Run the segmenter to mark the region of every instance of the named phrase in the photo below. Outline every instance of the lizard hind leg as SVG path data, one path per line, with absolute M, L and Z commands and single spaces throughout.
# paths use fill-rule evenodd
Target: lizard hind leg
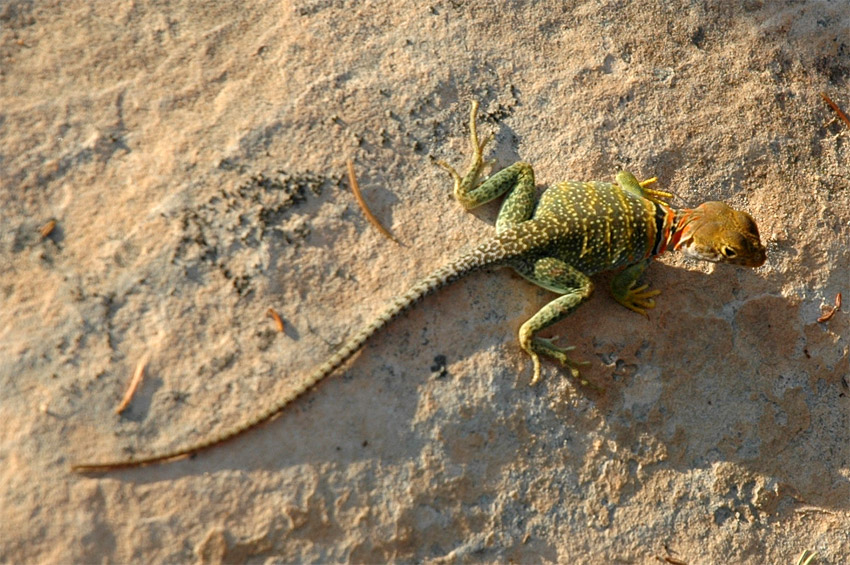
M 454 179 L 454 197 L 468 211 L 506 194 L 496 224 L 496 233 L 500 233 L 532 218 L 537 202 L 533 169 L 529 163 L 518 162 L 494 174 L 479 184 L 478 180 L 483 169 L 492 163 L 483 160 L 483 150 L 492 137 L 488 137 L 483 141 L 479 141 L 476 124 L 478 105 L 477 101 L 473 101 L 469 120 L 470 138 L 470 145 L 472 149 L 472 157 L 468 169 L 462 176 L 452 167 L 443 161 L 437 161 L 436 164 L 446 170 Z
M 548 257 L 537 260 L 532 269 L 518 267 L 516 271 L 535 284 L 562 295 L 547 304 L 521 326 L 519 333 L 520 346 L 531 357 L 533 364 L 533 376 L 530 384 L 536 384 L 540 379 L 540 368 L 539 355 L 545 355 L 568 367 L 573 377 L 585 385 L 590 384 L 581 377 L 579 367 L 588 363 L 573 361 L 567 354 L 574 348 L 556 346 L 553 339 L 538 337 L 535 334 L 569 315 L 579 306 L 591 296 L 593 289 L 593 285 L 589 278 L 577 269 L 558 259 Z
M 485 202 L 469 196 L 470 192 L 476 187 L 482 170 L 491 163 L 483 161 L 483 152 L 486 146 L 492 139 L 492 135 L 486 137 L 483 141 L 479 141 L 477 132 L 476 117 L 479 105 L 477 100 L 472 100 L 469 125 L 472 154 L 470 163 L 466 173 L 462 177 L 451 165 L 439 159 L 436 164 L 448 172 L 454 180 L 454 197 L 467 209 L 472 209 Z

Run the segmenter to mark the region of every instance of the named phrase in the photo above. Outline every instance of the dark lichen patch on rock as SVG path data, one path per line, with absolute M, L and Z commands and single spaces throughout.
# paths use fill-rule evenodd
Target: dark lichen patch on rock
M 211 270 L 216 270 L 233 283 L 234 290 L 241 296 L 246 296 L 253 291 L 251 280 L 258 267 L 254 253 L 268 246 L 289 245 L 304 239 L 309 235 L 309 224 L 302 224 L 289 230 L 279 227 L 293 211 L 306 202 L 310 196 L 317 197 L 331 187 L 341 188 L 342 176 L 316 174 L 309 171 L 294 173 L 279 169 L 273 172 L 246 173 L 242 182 L 232 189 L 223 189 L 201 202 L 182 210 L 179 214 L 181 237 L 172 257 L 172 263 L 184 263 L 189 277 L 196 278 Z M 238 164 L 229 160 L 225 166 L 220 164 L 219 168 L 225 170 L 239 170 Z

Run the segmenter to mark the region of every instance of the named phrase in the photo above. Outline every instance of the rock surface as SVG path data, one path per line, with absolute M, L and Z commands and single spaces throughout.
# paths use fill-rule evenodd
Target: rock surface
M 722 3 L 718 9 L 687 2 L 541 2 L 526 3 L 289 1 L 156 3 L 10 0 L 0 4 L 0 518 L 0 562 L 478 562 L 656 563 L 667 557 L 690 563 L 792 563 L 805 548 L 836 564 L 850 554 L 850 407 L 847 312 L 815 322 L 839 291 L 850 297 L 850 130 L 818 96 L 822 91 L 850 111 L 850 11 L 844 1 Z M 191 460 L 94 477 L 70 474 L 71 462 L 116 458 L 179 446 L 237 424 L 287 390 L 395 295 L 492 231 L 497 205 L 466 214 L 451 200 L 449 179 L 431 161 L 465 162 L 468 100 L 482 101 L 481 130 L 496 133 L 490 154 L 502 167 L 520 158 L 533 163 L 540 186 L 562 179 L 610 179 L 622 167 L 678 193 L 677 206 L 722 198 L 754 214 L 768 246 L 769 262 L 757 271 L 701 265 L 671 254 L 650 269 L 647 281 L 664 292 L 648 320 L 625 310 L 601 290 L 556 331 L 572 344 L 604 394 L 580 389 L 557 366 L 546 364 L 542 384 L 529 388 L 530 364 L 515 342 L 516 330 L 552 296 L 504 270 L 477 274 L 426 300 L 371 341 L 355 359 L 270 424 Z M 345 158 L 354 158 L 365 198 L 402 245 L 390 243 L 365 221 L 344 180 Z M 114 413 L 137 364 L 150 355 L 146 376 L 127 411 Z M 279 310 L 286 328 L 279 334 L 265 311 Z M 44 238 L 38 231 L 53 218 L 57 226 Z

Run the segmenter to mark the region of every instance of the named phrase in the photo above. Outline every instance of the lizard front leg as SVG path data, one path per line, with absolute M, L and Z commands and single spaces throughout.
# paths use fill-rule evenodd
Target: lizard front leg
M 646 284 L 636 287 L 637 283 L 649 265 L 649 258 L 628 267 L 616 275 L 611 282 L 611 291 L 614 298 L 621 304 L 631 310 L 648 317 L 647 310 L 655 307 L 654 297 L 660 294 L 661 290 L 649 290 Z
M 618 185 L 624 190 L 631 192 L 636 195 L 651 201 L 655 203 L 667 206 L 669 204 L 668 200 L 672 198 L 675 194 L 646 187 L 657 182 L 656 176 L 643 181 L 638 181 L 636 177 L 631 173 L 627 171 L 622 171 L 617 174 L 616 179 Z
M 570 359 L 567 354 L 573 347 L 561 348 L 553 344 L 554 340 L 534 336 L 541 330 L 563 319 L 571 313 L 592 294 L 593 285 L 590 279 L 577 269 L 558 259 L 552 258 L 544 258 L 536 261 L 532 270 L 519 266 L 514 268 L 521 274 L 535 284 L 562 295 L 546 305 L 521 326 L 519 333 L 520 346 L 532 358 L 533 370 L 532 385 L 540 381 L 540 369 L 539 354 L 549 356 L 569 368 L 572 375 L 584 385 L 590 384 L 580 377 L 579 366 L 587 363 L 577 362 Z

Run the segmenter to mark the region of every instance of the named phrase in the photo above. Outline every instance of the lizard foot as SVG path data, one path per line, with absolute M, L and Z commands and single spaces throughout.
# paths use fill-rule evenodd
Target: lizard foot
M 653 297 L 658 295 L 662 292 L 659 290 L 647 290 L 649 286 L 645 284 L 635 288 L 633 283 L 622 297 L 615 296 L 616 300 L 625 307 L 642 315 L 648 318 L 647 310 L 654 308 L 656 305 Z
M 588 386 L 598 391 L 602 389 L 596 385 L 591 383 L 582 377 L 579 368 L 583 366 L 590 366 L 589 362 L 571 360 L 567 354 L 575 349 L 573 346 L 561 347 L 555 345 L 554 341 L 558 339 L 557 337 L 547 338 L 536 337 L 531 340 L 531 348 L 533 352 L 549 356 L 550 357 L 569 369 L 572 376 L 579 381 L 582 386 Z M 536 372 L 531 384 L 535 384 L 539 379 L 539 362 L 535 367 Z

